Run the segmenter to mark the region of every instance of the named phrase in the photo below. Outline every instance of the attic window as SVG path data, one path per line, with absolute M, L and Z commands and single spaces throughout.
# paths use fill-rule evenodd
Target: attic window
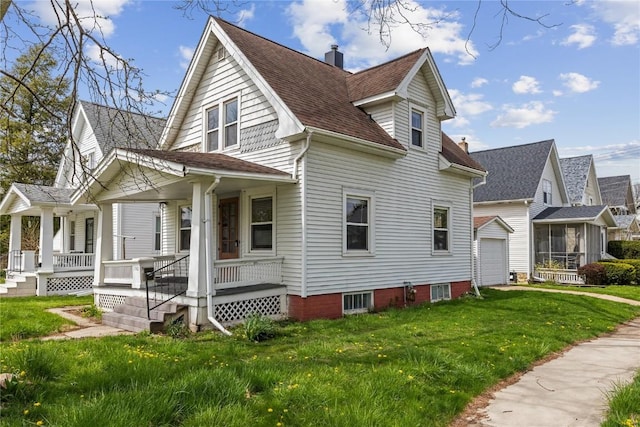
M 543 182 L 543 203 L 546 205 L 551 205 L 552 203 L 552 186 L 551 181 L 544 179 Z
M 217 62 L 221 61 L 221 60 L 225 59 L 226 55 L 226 49 L 225 51 L 224 47 L 220 47 L 215 51 L 214 56 L 214 61 Z

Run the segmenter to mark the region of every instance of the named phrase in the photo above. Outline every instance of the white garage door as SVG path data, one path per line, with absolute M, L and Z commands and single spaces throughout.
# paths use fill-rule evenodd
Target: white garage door
M 479 286 L 486 286 L 502 284 L 507 284 L 508 274 L 506 251 L 506 240 L 500 239 L 481 239 L 480 250 L 480 273 L 481 273 Z

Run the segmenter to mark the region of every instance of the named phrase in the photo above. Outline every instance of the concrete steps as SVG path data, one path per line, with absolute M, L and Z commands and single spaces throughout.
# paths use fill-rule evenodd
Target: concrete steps
M 145 298 L 135 297 L 127 297 L 124 304 L 116 306 L 112 312 L 103 313 L 102 318 L 102 324 L 115 327 L 133 332 L 148 331 L 152 333 L 162 332 L 169 323 L 177 319 L 181 316 L 185 316 L 187 312 L 186 307 L 170 302 L 163 305 L 151 311 L 150 315 L 151 319 L 147 319 L 147 304 Z M 156 305 L 153 301 L 151 305 Z
M 36 277 L 30 276 L 15 275 L 5 279 L 5 283 L 0 285 L 0 297 L 35 296 L 37 285 Z

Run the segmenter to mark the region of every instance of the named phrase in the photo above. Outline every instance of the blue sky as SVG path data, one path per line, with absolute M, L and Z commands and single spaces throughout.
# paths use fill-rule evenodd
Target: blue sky
M 413 10 L 405 12 L 413 22 L 431 23 L 422 36 L 404 25 L 392 29 L 388 47 L 381 44 L 377 32 L 367 32 L 363 16 L 358 11 L 346 10 L 344 0 L 249 1 L 232 4 L 222 17 L 266 38 L 318 58 L 335 42 L 345 54 L 345 68 L 355 71 L 384 62 L 424 46 L 430 46 L 458 113 L 458 117 L 443 124 L 443 130 L 456 140 L 465 136 L 473 151 L 554 139 L 562 158 L 593 153 L 599 177 L 630 174 L 634 183 L 640 183 L 640 1 L 521 1 L 508 3 L 519 13 L 529 17 L 540 17 L 544 25 L 510 16 L 503 28 L 500 43 L 502 17 L 498 1 L 425 1 L 413 3 Z M 131 58 L 146 73 L 145 88 L 177 91 L 207 19 L 205 12 L 193 11 L 188 17 L 175 8 L 177 1 L 115 0 L 93 0 L 97 12 L 106 17 L 101 23 L 108 42 L 122 57 Z M 21 2 L 22 7 L 29 5 L 46 21 L 51 7 L 49 2 L 39 1 L 35 3 Z M 168 100 L 167 113 L 172 101 Z

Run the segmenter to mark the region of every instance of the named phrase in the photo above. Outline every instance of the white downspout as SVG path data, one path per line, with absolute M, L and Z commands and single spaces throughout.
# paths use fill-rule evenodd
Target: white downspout
M 470 247 L 471 271 L 471 283 L 477 297 L 481 297 L 481 295 L 475 279 L 475 266 L 473 237 L 474 235 L 474 220 L 473 195 L 474 189 L 482 185 L 486 185 L 486 178 L 487 174 L 485 171 L 482 181 L 474 185 L 472 184 L 470 187 L 470 204 L 471 218 L 470 222 L 472 243 Z M 479 252 L 479 249 L 476 245 L 476 251 Z
M 302 162 L 302 169 L 303 180 L 301 188 L 301 243 L 302 247 L 301 254 L 301 297 L 306 299 L 307 295 L 306 279 L 307 273 L 307 235 L 306 231 L 307 211 L 306 182 L 306 162 Z M 304 146 L 294 160 L 292 179 L 298 179 L 298 164 L 309 149 L 313 131 L 307 131 L 307 138 Z
M 213 228 L 212 221 L 213 217 L 212 208 L 212 194 L 220 183 L 220 178 L 218 175 L 212 184 L 205 190 L 205 217 L 203 222 L 205 223 L 205 246 L 207 299 L 207 316 L 209 321 L 224 334 L 229 336 L 233 334 L 225 328 L 215 319 L 213 307 L 213 298 L 215 295 L 215 291 L 213 287 L 213 255 L 211 249 L 213 242 Z

